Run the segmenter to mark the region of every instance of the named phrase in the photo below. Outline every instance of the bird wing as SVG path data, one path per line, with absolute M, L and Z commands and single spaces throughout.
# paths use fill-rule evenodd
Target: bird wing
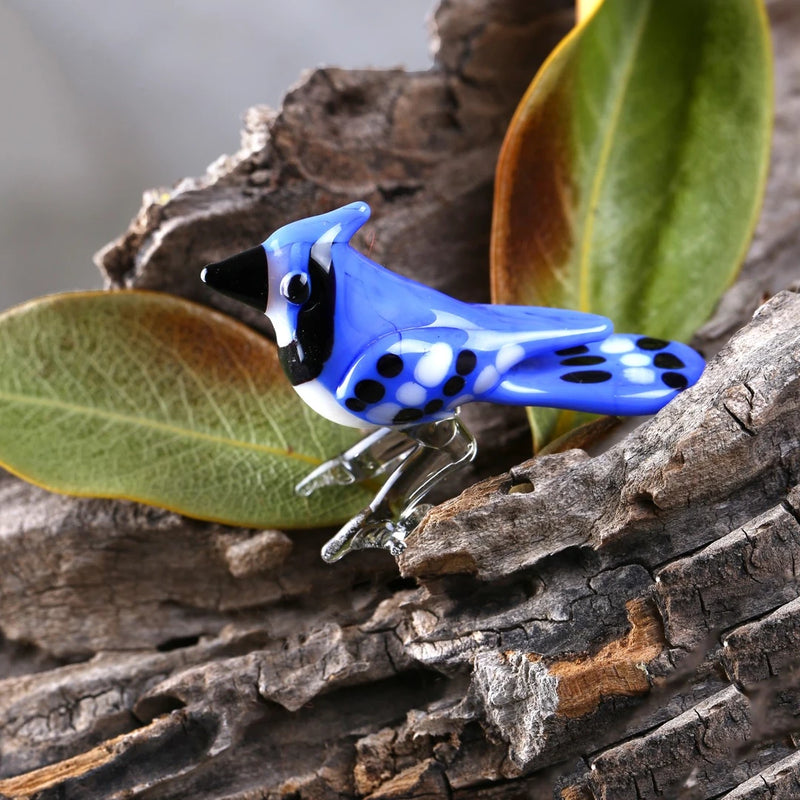
M 497 386 L 509 369 L 533 356 L 603 337 L 612 327 L 603 317 L 555 310 L 518 307 L 465 306 L 457 311 L 433 311 L 435 318 L 430 324 L 397 330 L 379 337 L 360 349 L 345 370 L 336 390 L 336 401 L 368 423 L 380 425 L 405 424 L 448 416 L 460 404 L 478 399 Z M 466 316 L 465 310 L 477 312 Z M 499 313 L 485 313 L 499 308 Z

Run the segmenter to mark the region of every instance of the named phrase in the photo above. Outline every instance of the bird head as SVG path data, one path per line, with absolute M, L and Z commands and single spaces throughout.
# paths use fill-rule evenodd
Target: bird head
M 370 208 L 365 202 L 355 202 L 330 212 L 290 223 L 280 228 L 260 245 L 205 267 L 201 274 L 202 280 L 213 289 L 256 308 L 269 318 L 274 328 L 281 365 L 294 386 L 305 383 L 319 376 L 332 353 L 335 326 L 336 280 L 333 261 L 349 249 L 349 240 L 370 216 Z
M 348 246 L 350 238 L 369 218 L 370 208 L 365 202 L 355 202 L 326 213 L 292 222 L 278 229 L 260 245 L 206 266 L 201 273 L 201 279 L 210 287 L 221 293 L 252 306 L 268 316 L 274 325 L 279 344 L 286 344 L 297 327 L 297 317 L 305 305 L 321 294 L 323 287 L 314 286 L 316 282 L 327 280 L 331 273 L 331 266 L 336 245 Z

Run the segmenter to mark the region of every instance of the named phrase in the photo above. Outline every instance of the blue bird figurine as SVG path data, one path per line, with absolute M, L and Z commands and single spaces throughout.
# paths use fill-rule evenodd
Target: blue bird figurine
M 397 555 L 404 547 L 406 537 L 429 507 L 419 502 L 436 482 L 475 457 L 476 444 L 457 416 L 459 406 L 472 401 L 560 408 L 614 415 L 653 414 L 701 375 L 705 361 L 688 345 L 640 335 L 614 333 L 611 321 L 595 314 L 539 307 L 468 304 L 385 269 L 351 247 L 350 238 L 370 217 L 369 205 L 357 201 L 327 213 L 293 222 L 278 229 L 263 244 L 204 268 L 201 278 L 208 286 L 263 311 L 274 326 L 282 367 L 299 396 L 318 413 L 340 425 L 377 429 L 347 452 L 315 469 L 297 488 L 303 495 L 327 485 L 352 483 L 386 472 L 391 474 L 372 503 L 339 531 L 323 550 L 323 558 L 333 562 L 353 548 L 385 547 Z

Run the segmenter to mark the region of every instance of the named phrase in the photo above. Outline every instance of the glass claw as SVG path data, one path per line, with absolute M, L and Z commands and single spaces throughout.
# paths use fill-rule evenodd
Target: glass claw
M 346 483 L 363 480 L 390 470 L 390 475 L 368 507 L 362 510 L 337 532 L 322 549 L 322 558 L 329 563 L 338 560 L 352 550 L 382 547 L 397 557 L 406 548 L 406 540 L 432 506 L 420 502 L 436 484 L 474 459 L 477 450 L 475 440 L 458 417 L 454 417 L 398 430 L 383 428 L 370 435 L 342 455 L 320 466 L 298 485 L 297 490 L 308 494 L 320 486 L 333 484 L 338 476 L 347 477 Z
M 307 497 L 317 490 L 328 486 L 339 485 L 348 485 L 355 482 L 356 478 L 338 458 L 323 463 L 315 469 L 296 485 L 294 489 L 296 494 Z

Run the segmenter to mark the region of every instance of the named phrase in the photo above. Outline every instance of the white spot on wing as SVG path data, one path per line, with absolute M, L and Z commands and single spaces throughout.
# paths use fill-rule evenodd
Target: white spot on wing
M 463 330 L 477 329 L 477 325 L 472 321 L 458 315 L 446 311 L 442 311 L 433 309 L 435 320 L 424 327 L 448 327 Z
M 656 374 L 654 370 L 646 367 L 628 367 L 622 371 L 625 379 L 631 383 L 638 384 L 651 384 L 655 382 Z
M 600 344 L 599 349 L 602 353 L 609 354 L 627 353 L 634 349 L 635 345 L 631 340 L 625 337 L 617 335 L 611 335 Z
M 499 373 L 493 365 L 490 365 L 485 367 L 478 375 L 473 386 L 473 391 L 477 394 L 481 394 L 494 386 L 499 379 Z
M 500 348 L 495 361 L 495 365 L 498 372 L 502 373 L 512 366 L 516 364 L 524 358 L 525 354 L 524 348 L 518 344 L 508 344 Z
M 657 389 L 655 390 L 637 392 L 631 392 L 620 395 L 620 396 L 625 397 L 648 398 L 661 398 L 674 392 L 674 390 L 664 389 Z
M 443 342 L 437 342 L 430 346 L 429 351 L 420 358 L 415 367 L 414 376 L 417 382 L 427 387 L 434 387 L 442 382 L 450 370 L 453 359 L 453 352 L 450 346 Z
M 368 420 L 377 424 L 383 425 L 390 424 L 395 415 L 403 408 L 397 403 L 386 402 L 374 407 L 366 415 Z
M 628 353 L 620 357 L 620 363 L 627 367 L 641 367 L 650 366 L 651 360 L 650 356 L 643 353 Z
M 397 389 L 396 396 L 397 400 L 402 404 L 408 406 L 420 406 L 425 402 L 427 395 L 426 390 L 418 384 L 413 382 L 406 382 Z

